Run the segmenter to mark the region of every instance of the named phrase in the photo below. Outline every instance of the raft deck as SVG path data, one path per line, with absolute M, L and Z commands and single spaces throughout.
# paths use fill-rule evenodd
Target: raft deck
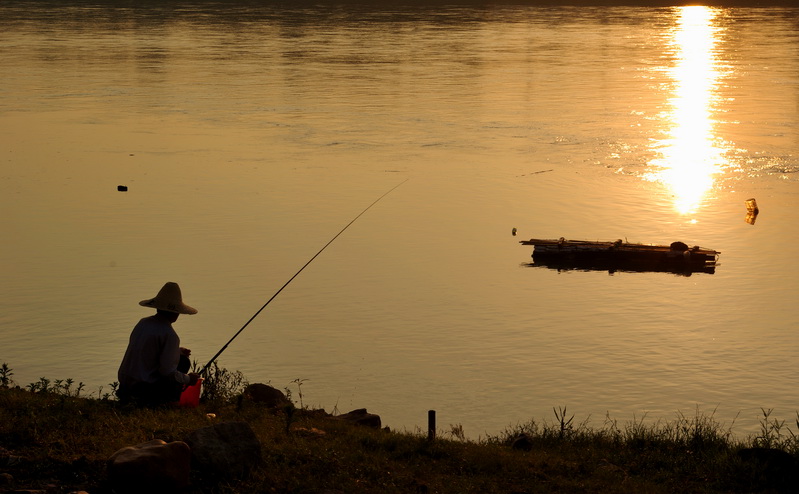
M 590 241 L 559 239 L 534 239 L 519 241 L 523 245 L 534 245 L 533 255 L 534 264 L 561 269 L 575 268 L 644 271 L 669 271 L 673 272 L 684 271 L 692 272 L 699 271 L 713 273 L 720 253 L 714 250 L 696 246 L 690 247 L 682 242 L 674 242 L 669 245 L 655 245 L 625 242 L 621 240 L 612 241 Z

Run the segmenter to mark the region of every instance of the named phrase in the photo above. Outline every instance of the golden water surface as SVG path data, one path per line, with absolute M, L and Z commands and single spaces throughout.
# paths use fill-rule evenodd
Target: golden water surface
M 0 5 L 0 52 L 5 64 L 0 86 L 0 230 L 0 265 L 6 281 L 0 289 L 1 361 L 10 364 L 21 386 L 43 377 L 81 380 L 95 396 L 110 389 L 132 325 L 149 312 L 137 304 L 173 280 L 200 314 L 179 318 L 176 329 L 202 366 L 307 260 L 367 206 L 398 183 L 406 182 L 371 208 L 310 264 L 222 354 L 220 364 L 280 388 L 302 386 L 304 404 L 342 411 L 363 407 L 381 415 L 386 426 L 411 429 L 425 423 L 427 410 L 436 408 L 441 424 L 462 424 L 467 435 L 477 437 L 529 419 L 550 419 L 553 407 L 566 406 L 580 418 L 672 418 L 675 413 L 711 412 L 743 434 L 756 430 L 762 406 L 787 419 L 799 408 L 797 315 L 792 306 L 798 285 L 799 229 L 799 26 L 796 8 L 494 7 L 278 7 L 244 2 L 115 6 L 37 2 Z M 531 248 L 517 244 L 521 238 L 561 238 L 697 244 L 723 253 L 714 275 L 528 269 Z M 761 213 L 747 222 L 745 200 L 756 197 Z

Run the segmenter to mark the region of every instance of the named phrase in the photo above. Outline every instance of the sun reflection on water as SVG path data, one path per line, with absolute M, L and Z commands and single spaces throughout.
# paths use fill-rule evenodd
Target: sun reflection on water
M 677 8 L 678 24 L 672 37 L 676 61 L 670 71 L 674 84 L 669 111 L 663 115 L 668 128 L 667 138 L 653 141 L 653 148 L 658 156 L 648 163 L 652 169 L 645 177 L 649 180 L 665 183 L 674 193 L 675 208 L 682 214 L 690 214 L 696 211 L 705 195 L 712 189 L 715 179 L 725 160 L 725 150 L 714 133 L 714 107 L 717 98 L 715 93 L 720 75 L 717 65 L 716 57 L 719 29 L 716 24 L 717 10 L 700 6 Z

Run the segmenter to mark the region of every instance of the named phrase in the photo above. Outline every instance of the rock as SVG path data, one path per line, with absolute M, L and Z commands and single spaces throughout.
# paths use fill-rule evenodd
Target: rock
M 379 415 L 368 413 L 366 409 L 357 409 L 336 417 L 338 419 L 339 419 L 374 428 L 381 428 L 381 420 Z
M 10 474 L 5 472 L 1 473 L 0 474 L 0 485 L 10 485 L 14 482 L 14 477 Z
M 776 489 L 780 492 L 799 492 L 799 461 L 792 455 L 779 449 L 761 448 L 747 448 L 739 451 L 738 456 L 752 469 L 751 473 L 761 484 Z
M 627 471 L 615 464 L 610 462 L 606 459 L 602 459 L 597 466 L 595 471 L 597 474 L 605 476 L 609 479 L 621 479 L 621 482 L 625 482 L 629 477 Z
M 190 446 L 192 458 L 198 467 L 211 474 L 223 477 L 240 477 L 245 475 L 253 468 L 259 465 L 262 459 L 261 444 L 249 424 L 242 422 L 224 422 L 192 431 L 186 439 L 186 443 Z
M 116 492 L 125 493 L 155 492 L 164 493 L 180 491 L 189 485 L 191 452 L 187 443 L 178 441 L 167 443 L 159 438 L 145 443 L 120 449 L 110 457 L 107 464 L 110 482 Z
M 292 433 L 296 434 L 300 436 L 312 438 L 320 438 L 325 437 L 327 433 L 320 429 L 313 427 L 309 428 L 296 426 L 292 426 L 290 429 Z
M 280 390 L 265 384 L 259 383 L 255 383 L 247 386 L 244 391 L 244 396 L 257 403 L 262 403 L 271 408 L 281 407 L 292 404 Z
M 0 467 L 11 467 L 16 466 L 22 463 L 22 457 L 8 454 L 8 455 L 3 454 L 0 451 Z

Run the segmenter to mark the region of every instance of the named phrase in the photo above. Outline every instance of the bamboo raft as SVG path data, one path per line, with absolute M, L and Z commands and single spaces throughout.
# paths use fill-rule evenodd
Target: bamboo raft
M 663 271 L 688 274 L 695 272 L 714 273 L 720 252 L 697 246 L 690 247 L 682 242 L 674 242 L 669 245 L 654 245 L 626 242 L 618 240 L 612 242 L 598 241 L 569 240 L 561 238 L 556 240 L 550 239 L 534 239 L 519 241 L 523 245 L 534 245 L 533 256 L 534 261 L 530 266 L 544 266 L 556 269 L 571 269 L 639 271 Z

